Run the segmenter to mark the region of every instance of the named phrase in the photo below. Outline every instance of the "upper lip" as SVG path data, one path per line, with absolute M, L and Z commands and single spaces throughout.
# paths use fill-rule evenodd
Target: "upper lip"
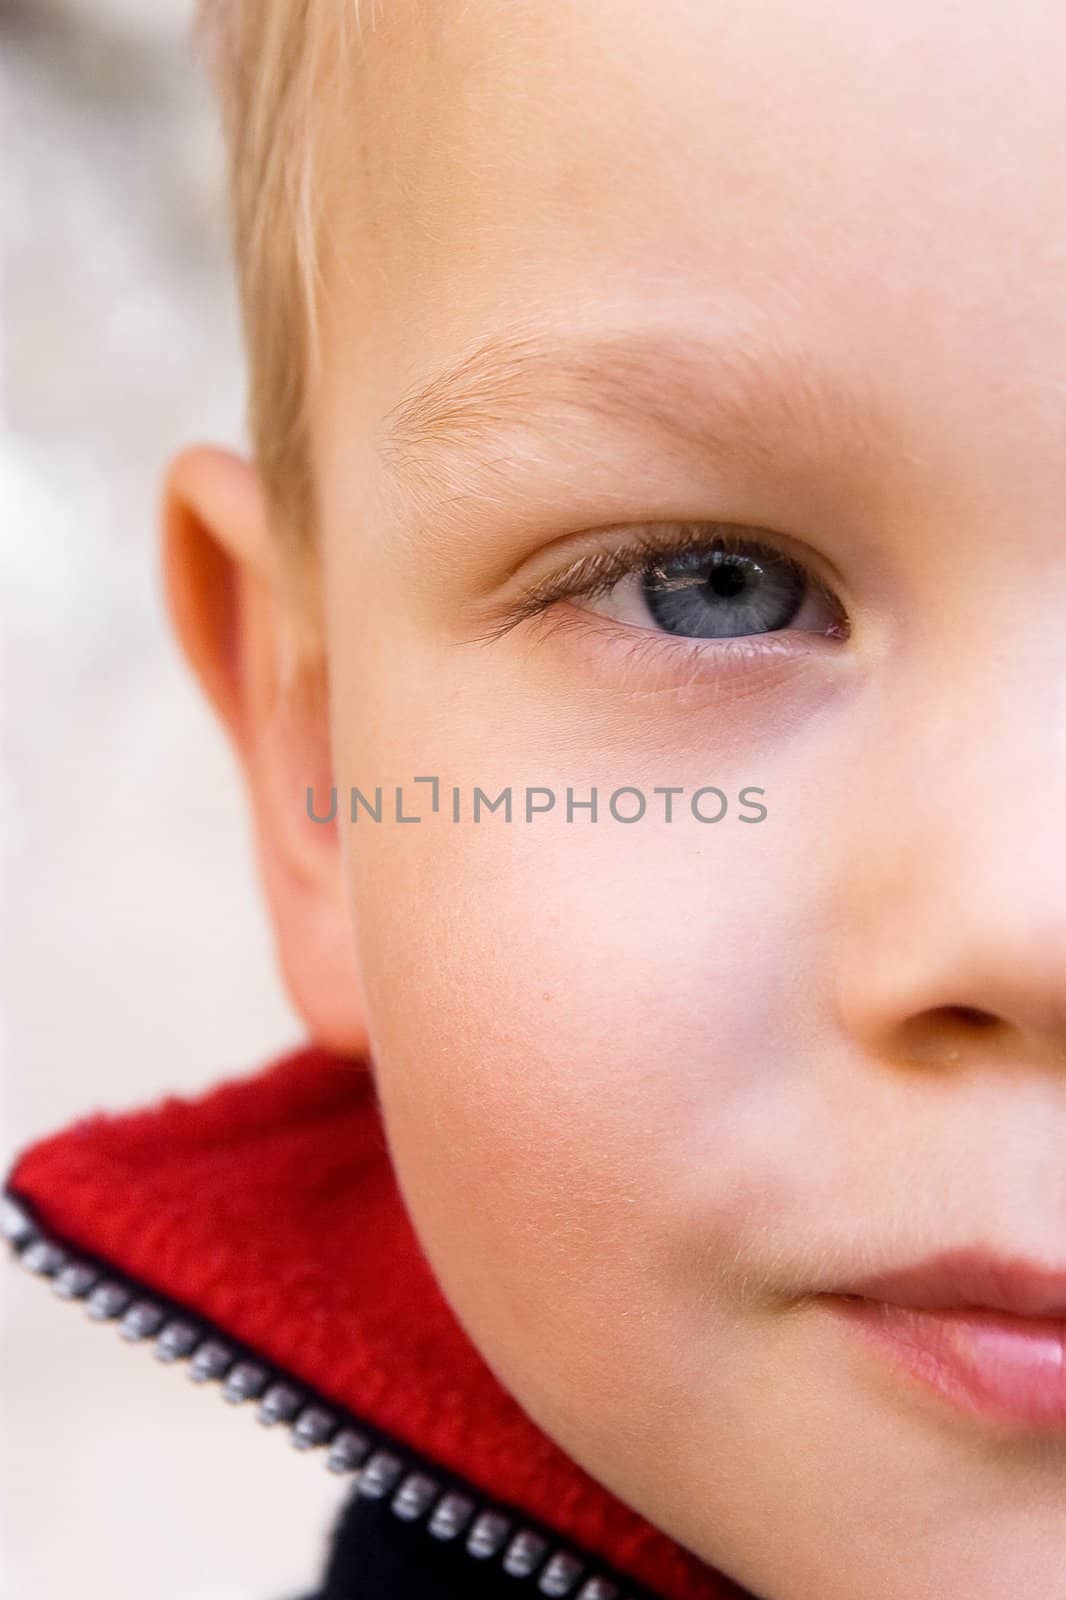
M 848 1286 L 843 1292 L 906 1307 L 946 1309 L 979 1308 L 1032 1317 L 1066 1318 L 1066 1268 L 1055 1269 L 1017 1257 L 999 1256 L 979 1247 L 949 1250 L 901 1269 L 877 1273 Z

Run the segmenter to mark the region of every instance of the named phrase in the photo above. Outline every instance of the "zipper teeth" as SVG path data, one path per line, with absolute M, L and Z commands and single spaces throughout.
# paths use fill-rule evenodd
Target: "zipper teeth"
M 360 1497 L 387 1501 L 395 1518 L 413 1525 L 427 1519 L 428 1532 L 441 1543 L 463 1540 L 466 1554 L 483 1564 L 493 1563 L 549 1600 L 641 1600 L 636 1591 L 624 1591 L 603 1572 L 597 1572 L 577 1550 L 519 1522 L 491 1500 L 443 1486 L 415 1456 L 270 1364 L 223 1336 L 206 1320 L 146 1290 L 128 1277 L 63 1244 L 43 1226 L 26 1201 L 5 1190 L 0 1198 L 0 1231 L 25 1269 L 50 1282 L 58 1298 L 84 1304 L 92 1320 L 115 1323 L 121 1336 L 132 1343 L 153 1340 L 156 1359 L 168 1364 L 183 1360 L 194 1383 L 220 1382 L 222 1398 L 234 1405 L 257 1400 L 257 1421 L 289 1428 L 292 1446 L 304 1451 L 327 1446 L 326 1467 L 335 1474 L 353 1476 Z

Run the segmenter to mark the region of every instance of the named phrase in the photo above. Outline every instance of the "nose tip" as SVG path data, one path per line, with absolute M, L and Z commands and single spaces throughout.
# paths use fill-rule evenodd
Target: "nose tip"
M 980 637 L 962 630 L 934 673 L 920 650 L 900 661 L 897 675 L 864 728 L 863 760 L 850 766 L 832 840 L 833 983 L 841 1020 L 852 1037 L 881 1061 L 966 1066 L 1066 1068 L 1066 706 L 1066 646 L 1061 628 L 1005 627 L 1000 616 L 993 631 Z
M 985 831 L 941 828 L 919 840 L 909 839 L 905 871 L 867 835 L 864 852 L 842 894 L 851 897 L 839 950 L 841 1020 L 852 1036 L 879 1057 L 913 1065 L 963 1066 L 980 1062 L 1066 1069 L 1066 855 L 1057 841 L 1032 836 L 1012 848 L 993 848 Z
M 858 940 L 845 962 L 844 1019 L 850 1031 L 876 1054 L 909 1065 L 955 1067 L 978 1062 L 1066 1068 L 1066 940 L 1047 918 L 1033 920 L 1023 927 L 1025 906 L 1015 905 L 1016 916 L 1008 916 L 1006 905 L 998 920 L 971 900 L 967 911 L 956 900 L 953 912 L 905 897 L 894 902 L 897 912 L 907 912 L 908 937 L 890 913 L 867 940 Z

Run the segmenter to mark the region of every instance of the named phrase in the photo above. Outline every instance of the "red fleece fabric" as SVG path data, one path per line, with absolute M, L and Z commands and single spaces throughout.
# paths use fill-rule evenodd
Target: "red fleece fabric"
M 668 1600 L 725 1600 L 743 1593 L 616 1499 L 547 1438 L 496 1380 L 451 1312 L 419 1247 L 395 1181 L 368 1066 L 304 1045 L 258 1070 L 194 1098 L 172 1096 L 134 1113 L 95 1113 L 23 1150 L 8 1176 L 8 1186 L 32 1202 L 46 1227 L 200 1315 L 337 1404 L 537 1519 Z

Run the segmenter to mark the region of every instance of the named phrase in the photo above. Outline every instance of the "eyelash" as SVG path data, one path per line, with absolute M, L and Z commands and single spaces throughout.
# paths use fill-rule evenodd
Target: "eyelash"
M 846 638 L 850 630 L 847 615 L 837 595 L 811 566 L 783 546 L 785 542 L 760 529 L 743 530 L 736 524 L 706 523 L 697 525 L 704 531 L 694 535 L 691 523 L 647 524 L 636 528 L 632 537 L 616 548 L 596 550 L 574 562 L 568 569 L 535 582 L 513 601 L 496 624 L 476 639 L 480 642 L 494 642 L 530 618 L 543 614 L 559 601 L 595 598 L 610 592 L 625 578 L 641 571 L 653 561 L 668 562 L 693 552 L 703 553 L 713 548 L 742 553 L 759 546 L 772 548 L 801 567 L 812 586 L 840 612 L 841 623 L 825 633 L 827 637 Z M 654 639 L 669 644 L 698 642 L 644 630 Z M 738 640 L 698 640 L 701 645 L 717 643 L 720 648 L 738 644 Z M 773 633 L 753 637 L 773 639 Z

